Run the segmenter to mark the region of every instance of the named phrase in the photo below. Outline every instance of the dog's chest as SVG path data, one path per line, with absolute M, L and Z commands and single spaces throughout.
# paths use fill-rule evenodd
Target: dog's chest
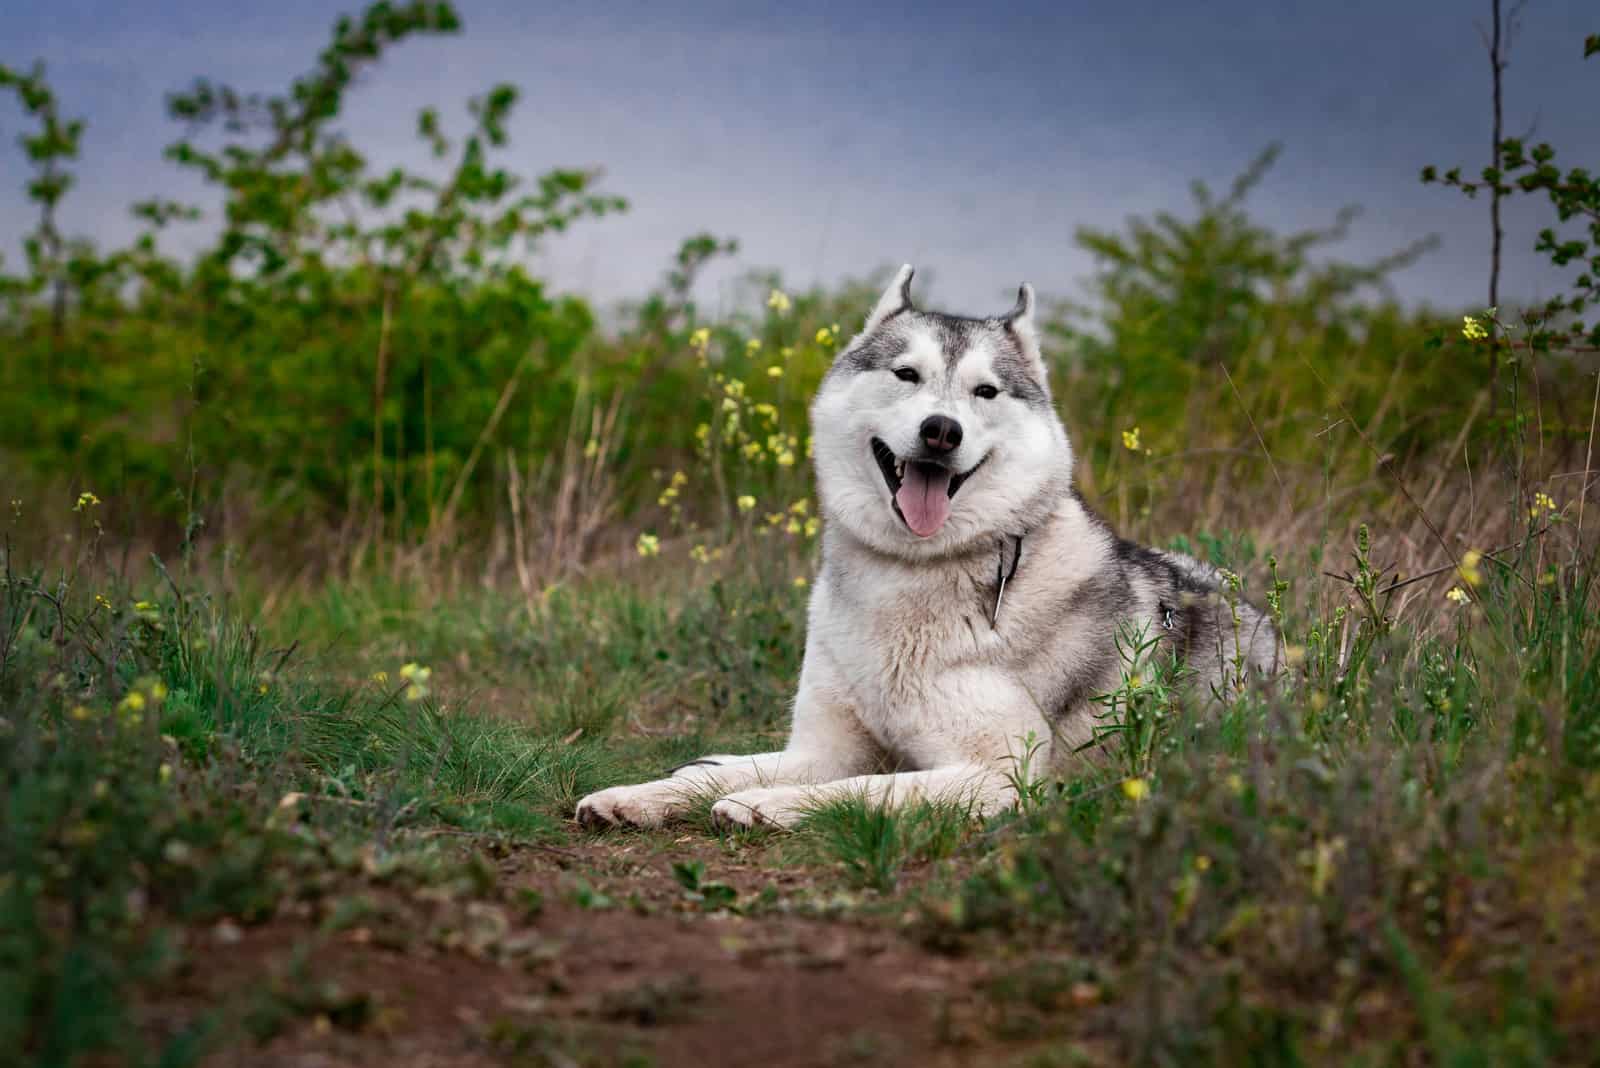
M 995 580 L 976 569 L 950 569 L 931 575 L 877 579 L 859 584 L 834 601 L 828 634 L 830 656 L 844 675 L 859 706 L 859 714 L 868 722 L 940 704 L 945 683 L 953 672 L 979 664 L 998 664 L 1005 654 L 1005 643 L 990 623 Z

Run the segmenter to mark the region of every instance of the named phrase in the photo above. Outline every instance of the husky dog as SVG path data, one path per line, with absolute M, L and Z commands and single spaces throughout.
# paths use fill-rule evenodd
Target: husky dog
M 912 305 L 910 265 L 902 267 L 857 334 L 838 354 L 810 409 L 818 496 L 824 523 L 821 566 L 809 603 L 807 639 L 788 744 L 780 753 L 705 756 L 654 782 L 602 790 L 581 800 L 575 813 L 582 824 L 654 826 L 687 813 L 699 797 L 716 797 L 712 815 L 720 825 L 793 825 L 821 802 L 852 795 L 892 807 L 922 800 L 963 804 L 987 815 L 1015 802 L 1021 767 L 1056 771 L 1095 738 L 1095 697 L 1118 688 L 1135 646 L 1171 654 L 1215 693 L 1238 682 L 1238 667 L 1267 674 L 1278 670 L 1278 635 L 1263 614 L 1224 589 L 1224 575 L 1197 560 L 1125 541 L 1087 507 L 1072 486 L 1073 452 L 1053 405 L 1036 334 L 1034 291 L 1025 283 L 1011 312 L 996 318 L 968 318 L 919 310 Z

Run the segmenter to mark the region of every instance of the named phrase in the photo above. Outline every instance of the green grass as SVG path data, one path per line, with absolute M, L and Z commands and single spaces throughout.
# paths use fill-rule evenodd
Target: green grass
M 1451 633 L 1418 635 L 1390 621 L 1366 617 L 1345 649 L 1342 669 L 1308 658 L 1293 689 L 1258 688 L 1217 713 L 1173 691 L 1142 767 L 1089 773 L 1006 820 L 1004 835 L 957 891 L 922 902 L 928 943 L 969 952 L 994 937 L 1068 946 L 1102 963 L 1119 994 L 1115 1025 L 1135 1060 L 1152 1063 L 1320 1063 L 1355 1050 L 1369 1063 L 1389 1063 L 1419 1045 L 1436 1064 L 1559 1064 L 1577 1049 L 1572 1008 L 1587 999 L 1600 924 L 1570 907 L 1600 870 L 1600 752 L 1593 725 L 1600 699 L 1595 607 L 1587 570 L 1580 569 L 1542 586 L 1513 571 L 1485 581 Z M 1290 640 L 1326 620 L 1290 620 Z M 1371 1034 L 1369 1015 L 1388 1025 Z
M 1284 628 L 1296 660 L 1288 685 L 1248 688 L 1219 707 L 1160 670 L 1126 681 L 1101 722 L 1115 755 L 1027 789 L 1020 809 L 979 825 L 955 808 L 921 806 L 893 813 L 855 798 L 820 807 L 794 836 L 726 835 L 726 856 L 766 855 L 815 886 L 853 889 L 864 915 L 896 916 L 928 951 L 1015 959 L 987 989 L 990 1040 L 1074 1040 L 1086 1012 L 1126 1059 L 1143 1063 L 1391 1063 L 1412 1047 L 1445 1064 L 1575 1064 L 1596 1035 L 1586 1005 L 1600 929 L 1585 901 L 1600 867 L 1600 636 L 1591 566 L 1528 556 L 1485 568 L 1470 603 L 1393 618 L 1358 592 L 1372 569 L 1357 546 L 1352 586 L 1285 565 Z M 480 861 L 439 853 L 436 829 L 507 842 L 609 844 L 564 822 L 587 790 L 648 777 L 690 755 L 776 745 L 800 650 L 802 593 L 760 571 L 647 587 L 602 578 L 556 591 L 533 611 L 515 595 L 439 595 L 389 584 L 332 585 L 263 619 L 154 568 L 131 588 L 86 545 L 77 564 L 49 574 L 12 562 L 0 594 L 0 751 L 5 779 L 0 824 L 0 1041 L 39 1064 L 74 1064 L 88 1051 L 125 1046 L 131 1063 L 184 1063 L 251 1027 L 275 1028 L 302 1012 L 366 1011 L 317 992 L 214 1007 L 167 1034 L 140 1027 L 129 1007 L 192 964 L 180 932 L 198 923 L 262 921 L 331 872 L 461 881 L 492 894 Z M 761 916 L 802 906 L 749 894 L 687 859 L 674 868 L 682 909 Z M 586 907 L 650 908 L 599 870 L 569 875 Z M 371 920 L 376 904 L 358 893 L 320 904 L 328 932 Z M 615 842 L 673 856 L 668 837 L 620 835 Z M 687 828 L 717 846 L 705 812 Z M 400 677 L 405 663 L 430 666 L 429 677 Z
M 172 935 L 182 926 L 225 915 L 246 923 L 266 918 L 298 882 L 295 865 L 332 866 L 365 841 L 403 859 L 409 830 L 442 826 L 536 842 L 559 836 L 578 796 L 603 785 L 651 774 L 718 738 L 737 746 L 751 727 L 713 719 L 702 732 L 664 739 L 627 737 L 605 691 L 573 680 L 639 662 L 652 668 L 617 685 L 683 703 L 704 699 L 707 673 L 677 667 L 705 648 L 704 621 L 720 592 L 675 611 L 625 591 L 595 589 L 583 615 L 557 598 L 540 632 L 515 634 L 514 616 L 473 631 L 484 605 L 462 606 L 414 632 L 406 615 L 353 617 L 365 639 L 355 671 L 331 669 L 343 641 L 316 648 L 329 632 L 303 625 L 300 640 L 270 641 L 231 604 L 179 585 L 157 565 L 137 596 L 91 551 L 60 573 L 9 571 L 0 587 L 0 767 L 0 1048 L 23 1050 L 38 1064 L 70 1064 L 87 1051 L 125 1045 L 136 1030 L 127 1012 L 131 991 L 169 979 L 185 958 Z M 404 632 L 409 656 L 422 657 L 467 643 L 478 656 L 516 664 L 533 703 L 523 721 L 473 711 L 469 679 L 429 678 L 425 693 L 410 693 L 386 642 Z M 205 1047 L 200 1033 L 184 1033 L 144 1046 L 132 1039 L 130 1063 L 182 1063 Z M 525 659 L 499 643 L 542 639 L 546 656 Z M 774 613 L 795 611 L 793 590 L 768 600 Z M 386 663 L 389 679 L 370 679 L 367 665 Z M 748 668 L 748 658 L 722 660 L 726 672 Z
M 831 800 L 807 815 L 802 826 L 802 839 L 811 855 L 841 866 L 851 884 L 889 894 L 895 889 L 901 872 L 908 864 L 945 858 L 954 852 L 974 823 L 969 811 L 961 805 L 923 803 L 895 811 L 862 796 Z

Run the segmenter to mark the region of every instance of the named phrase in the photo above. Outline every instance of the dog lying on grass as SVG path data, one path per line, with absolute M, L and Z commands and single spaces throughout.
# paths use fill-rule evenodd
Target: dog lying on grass
M 1035 325 L 1033 291 L 1024 284 L 1011 311 L 994 318 L 967 318 L 919 310 L 912 305 L 910 265 L 902 267 L 857 334 L 837 355 L 811 406 L 811 426 L 822 531 L 822 560 L 809 603 L 807 639 L 788 743 L 779 753 L 705 756 L 654 782 L 603 790 L 583 798 L 575 815 L 585 825 L 655 826 L 684 815 L 701 796 L 714 795 L 713 818 L 723 826 L 793 825 L 818 805 L 853 795 L 888 807 L 923 801 L 966 805 L 976 815 L 987 815 L 1015 803 L 1022 757 L 1033 774 L 1056 767 L 1094 738 L 1094 697 L 1117 688 L 1135 650 L 1175 655 L 1199 683 L 1220 692 L 1248 671 L 1276 672 L 1280 641 L 1265 615 L 1226 590 L 1223 574 L 1195 559 L 1125 541 L 1086 506 L 1072 485 L 1072 447 L 1052 404 Z

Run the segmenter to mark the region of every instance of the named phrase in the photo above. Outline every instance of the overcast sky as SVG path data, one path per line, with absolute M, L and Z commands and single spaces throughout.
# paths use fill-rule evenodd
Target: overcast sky
M 1091 262 L 1072 245 L 1078 225 L 1116 226 L 1126 215 L 1187 207 L 1192 178 L 1223 186 L 1268 142 L 1283 141 L 1285 153 L 1252 202 L 1263 220 L 1285 228 L 1325 224 L 1342 203 L 1365 208 L 1342 252 L 1350 259 L 1372 258 L 1432 232 L 1443 246 L 1395 279 L 1401 297 L 1453 308 L 1483 300 L 1487 267 L 1487 205 L 1416 181 L 1424 163 L 1483 165 L 1489 142 L 1489 70 L 1479 35 L 1489 0 L 1131 0 L 1024 4 L 559 2 L 462 0 L 463 34 L 401 45 L 349 100 L 347 127 L 376 162 L 420 159 L 413 134 L 416 110 L 434 103 L 460 128 L 466 98 L 504 80 L 524 90 L 505 163 L 528 174 L 553 166 L 603 165 L 606 189 L 630 198 L 628 214 L 582 225 L 550 242 L 535 265 L 560 290 L 585 293 L 604 303 L 645 292 L 684 236 L 703 229 L 740 239 L 739 261 L 707 279 L 710 298 L 742 267 L 776 267 L 797 287 L 910 261 L 944 307 L 978 314 L 1003 310 L 1023 278 L 1048 295 L 1078 294 Z M 43 58 L 68 114 L 88 117 L 80 182 L 63 211 L 66 230 L 114 243 L 133 233 L 126 204 L 153 194 L 201 199 L 194 183 L 160 158 L 177 129 L 164 115 L 163 95 L 204 74 L 248 90 L 278 90 L 309 67 L 341 5 L 318 1 L 0 2 L 0 61 L 22 66 Z M 1600 31 L 1597 0 L 1531 0 L 1525 9 L 1506 84 L 1507 132 L 1551 139 L 1568 163 L 1600 164 L 1600 58 L 1582 61 L 1583 34 Z M 0 104 L 0 245 L 10 256 L 33 215 L 21 196 L 20 114 L 11 101 Z M 1509 212 L 1508 291 L 1548 296 L 1558 280 L 1529 250 L 1544 215 L 1529 205 Z

